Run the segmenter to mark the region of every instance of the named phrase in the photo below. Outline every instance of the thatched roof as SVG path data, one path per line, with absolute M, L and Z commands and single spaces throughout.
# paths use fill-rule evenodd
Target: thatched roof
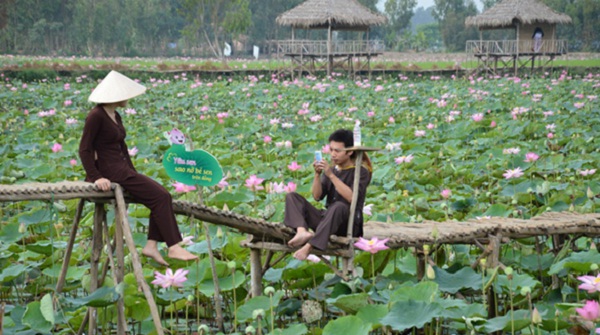
M 326 29 L 331 24 L 332 29 L 341 30 L 351 29 L 361 30 L 365 30 L 370 26 L 375 26 L 382 25 L 387 23 L 387 18 L 383 15 L 378 13 L 374 13 L 356 0 L 307 0 L 296 7 L 281 14 L 276 18 L 276 22 L 281 25 L 291 26 L 295 28 L 308 29 Z
M 467 17 L 465 23 L 467 27 L 472 26 L 480 28 L 504 28 L 514 26 L 516 21 L 523 25 L 529 25 L 542 23 L 557 24 L 564 24 L 571 23 L 571 18 L 565 14 L 559 13 L 542 3 L 535 0 L 504 0 L 485 11 L 479 15 L 472 17 Z

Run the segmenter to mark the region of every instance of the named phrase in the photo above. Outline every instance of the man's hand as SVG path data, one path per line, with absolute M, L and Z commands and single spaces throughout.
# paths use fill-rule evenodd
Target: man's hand
M 313 167 L 315 172 L 319 175 L 323 172 L 322 165 L 321 166 L 322 161 L 316 161 L 316 159 L 313 163 Z
M 105 191 L 109 191 L 111 188 L 111 181 L 105 178 L 100 178 L 94 182 L 95 184 L 100 190 Z
M 325 175 L 329 178 L 333 175 L 333 171 L 331 167 L 327 161 L 325 160 L 321 160 L 323 161 L 317 162 L 315 164 L 315 170 L 319 169 L 319 171 L 325 173 Z

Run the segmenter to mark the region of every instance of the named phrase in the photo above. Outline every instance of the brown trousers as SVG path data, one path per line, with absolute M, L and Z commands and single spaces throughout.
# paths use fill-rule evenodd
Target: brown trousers
M 347 226 L 349 217 L 350 205 L 344 202 L 338 201 L 331 204 L 328 208 L 324 210 L 316 208 L 302 196 L 294 192 L 290 192 L 286 196 L 284 223 L 285 225 L 296 229 L 300 227 L 311 229 L 315 232 L 309 243 L 315 248 L 321 250 L 326 250 L 329 238 L 333 234 L 341 236 L 346 236 L 347 232 Z
M 166 243 L 169 247 L 178 243 L 182 240 L 181 234 L 176 221 L 172 206 L 172 198 L 170 193 L 161 185 L 152 179 L 142 174 L 137 173 L 133 176 L 128 177 L 124 180 L 116 181 L 135 199 L 150 209 L 148 239 Z

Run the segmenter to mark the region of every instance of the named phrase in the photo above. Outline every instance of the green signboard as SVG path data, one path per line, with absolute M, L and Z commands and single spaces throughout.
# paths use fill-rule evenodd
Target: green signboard
M 184 145 L 172 145 L 165 154 L 163 160 L 163 164 L 168 175 L 177 181 L 187 185 L 214 186 L 221 181 L 223 177 L 223 172 L 216 158 L 207 152 L 202 150 L 186 151 Z

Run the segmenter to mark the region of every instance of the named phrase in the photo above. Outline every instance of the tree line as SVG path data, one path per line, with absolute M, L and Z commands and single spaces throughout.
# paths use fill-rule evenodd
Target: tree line
M 270 41 L 290 38 L 290 28 L 276 25 L 275 18 L 280 14 L 300 4 L 304 0 L 1 0 L 0 5 L 0 53 L 46 55 L 71 55 L 101 57 L 122 56 L 221 56 L 224 43 L 229 43 L 238 55 L 249 55 L 253 45 L 258 45 L 266 53 L 272 45 Z M 384 40 L 388 50 L 429 50 L 464 51 L 466 40 L 480 38 L 476 28 L 465 28 L 465 17 L 478 14 L 478 9 L 473 0 L 437 0 L 431 9 L 416 8 L 417 0 L 358 0 L 373 11 L 381 11 L 389 18 L 387 26 L 371 28 L 370 37 Z M 600 0 L 541 0 L 552 8 L 571 16 L 574 24 L 559 26 L 558 37 L 568 40 L 572 51 L 600 51 Z M 410 29 L 410 22 L 416 11 L 426 11 L 435 18 L 435 22 Z M 325 38 L 325 31 L 298 31 L 298 38 Z M 511 31 L 492 31 L 483 36 L 489 38 L 510 38 Z M 357 38 L 356 32 L 340 32 L 336 37 L 342 39 Z M 482 0 L 486 9 L 500 0 Z

